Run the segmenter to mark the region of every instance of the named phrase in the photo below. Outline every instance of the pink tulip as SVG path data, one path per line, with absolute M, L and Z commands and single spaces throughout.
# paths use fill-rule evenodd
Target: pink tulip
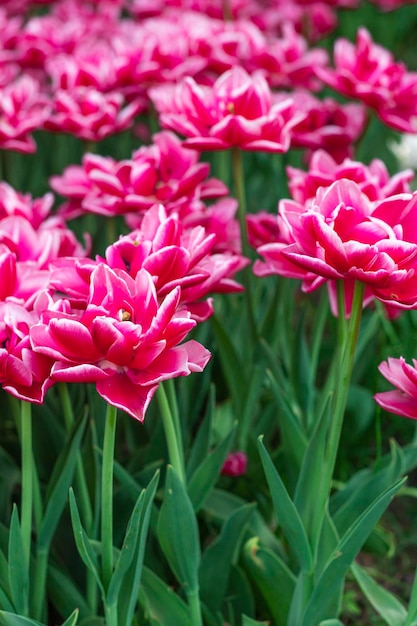
M 193 339 L 181 344 L 195 324 L 187 311 L 178 309 L 180 298 L 180 287 L 174 288 L 159 304 L 152 276 L 143 268 L 132 278 L 122 270 L 118 272 L 100 262 L 91 273 L 89 294 L 85 308 L 72 310 L 68 301 L 55 303 L 45 295 L 39 299 L 37 307 L 40 313 L 40 321 L 29 330 L 34 351 L 56 360 L 51 373 L 52 381 L 95 383 L 98 393 L 111 404 L 125 411 L 138 420 L 143 421 L 147 407 L 160 382 L 167 379 L 203 370 L 210 357 L 209 352 Z
M 313 154 L 309 164 L 308 172 L 289 166 L 287 170 L 289 189 L 294 200 L 304 204 L 315 196 L 319 187 L 328 187 L 336 180 L 344 178 L 352 180 L 359 185 L 362 192 L 372 201 L 380 200 L 399 193 L 409 193 L 411 189 L 409 184 L 414 177 L 414 173 L 411 169 L 400 172 L 391 177 L 384 163 L 378 159 L 374 159 L 368 166 L 360 162 L 347 158 L 338 164 L 331 156 L 323 150 L 317 150 Z
M 413 419 L 417 419 L 417 361 L 413 358 L 413 365 L 409 365 L 403 357 L 397 358 L 388 357 L 387 361 L 380 363 L 379 370 L 381 374 L 397 389 L 378 393 L 374 396 L 377 403 L 385 410 L 392 413 Z
M 172 133 L 165 131 L 153 136 L 153 143 L 134 152 L 131 159 L 116 161 L 111 158 L 87 153 L 84 157 L 81 166 L 68 166 L 62 176 L 53 176 L 50 181 L 51 187 L 62 196 L 70 199 L 61 208 L 61 214 L 69 218 L 83 212 L 89 212 L 110 216 L 131 213 L 137 214 L 141 220 L 144 212 L 156 203 L 163 203 L 169 211 L 187 207 L 195 199 L 217 198 L 226 195 L 228 191 L 224 184 L 219 180 L 208 178 L 209 164 L 198 162 L 198 156 L 194 151 L 184 148 L 178 138 Z
M 49 114 L 50 110 L 49 100 L 42 91 L 38 81 L 28 75 L 19 77 L 7 85 L 0 89 L 0 149 L 12 150 L 23 153 L 32 153 L 36 151 L 36 145 L 31 133 L 41 128 Z
M 228 455 L 222 468 L 221 473 L 228 476 L 237 477 L 245 474 L 247 469 L 248 459 L 246 453 L 242 451 L 236 451 Z
M 149 89 L 149 95 L 160 116 L 160 121 L 163 126 L 185 136 L 184 145 L 199 150 L 220 150 L 238 147 L 244 150 L 257 150 L 271 152 L 286 152 L 290 145 L 292 127 L 302 118 L 294 109 L 291 98 L 274 105 L 271 92 L 265 79 L 259 74 L 249 75 L 242 67 L 235 67 L 220 76 L 211 87 L 199 85 L 191 78 L 186 78 L 175 87 L 170 88 L 164 85 Z
M 334 50 L 334 57 L 335 69 L 317 68 L 317 74 L 326 83 L 345 96 L 359 99 L 368 106 L 374 109 L 382 121 L 394 129 L 405 132 L 416 132 L 417 102 L 417 72 L 408 72 L 404 64 L 395 62 L 391 53 L 380 45 L 374 43 L 368 31 L 364 28 L 359 28 L 355 45 L 344 39 L 337 40 Z
M 3 389 L 12 395 L 23 400 L 42 404 L 46 390 L 53 384 L 49 377 L 53 360 L 44 355 L 36 353 L 31 349 L 29 338 L 29 329 L 38 320 L 34 311 L 30 312 L 23 306 L 14 300 L 0 303 L 0 383 Z

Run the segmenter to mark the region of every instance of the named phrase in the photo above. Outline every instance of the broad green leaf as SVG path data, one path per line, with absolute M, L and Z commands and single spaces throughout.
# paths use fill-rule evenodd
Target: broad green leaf
M 329 619 L 321 622 L 320 623 L 318 626 L 343 626 L 343 624 L 340 620 L 336 619 Z
M 396 483 L 379 496 L 358 518 L 341 539 L 323 572 L 316 584 L 302 621 L 301 626 L 315 626 L 322 619 L 326 619 L 329 603 L 332 598 L 332 594 L 336 593 L 347 572 L 367 538 L 396 493 L 406 480 L 402 479 Z
M 75 625 L 77 622 L 79 613 L 78 609 L 75 609 L 71 614 L 65 621 L 61 626 L 75 626 Z
M 154 620 L 154 623 L 160 626 L 194 626 L 189 622 L 188 608 L 184 601 L 173 591 L 171 587 L 148 568 L 144 566 L 142 575 L 141 594 L 144 598 L 143 603 L 149 618 Z M 140 598 L 142 604 L 143 598 Z
M 301 519 L 296 508 L 285 487 L 262 442 L 260 437 L 258 441 L 260 454 L 268 484 L 274 508 L 279 524 L 296 558 L 301 569 L 308 571 L 312 570 L 313 560 L 310 545 Z
M 242 619 L 242 626 L 268 626 L 269 622 L 267 621 L 258 621 L 251 618 L 243 614 Z
M 243 568 L 239 565 L 232 565 L 230 571 L 227 593 L 227 598 L 225 604 L 225 610 L 228 611 L 232 610 L 235 615 L 240 616 L 244 614 L 252 617 L 255 613 L 255 590 Z
M 0 626 L 43 626 L 41 623 L 32 619 L 15 614 L 4 611 L 0 611 Z
M 273 620 L 274 626 L 286 626 L 291 602 L 296 583 L 296 578 L 287 565 L 274 553 L 268 549 L 259 545 L 259 541 L 257 537 L 252 537 L 245 545 L 243 553 L 243 565 L 253 583 L 267 605 Z
M 114 571 L 110 580 L 106 600 L 108 605 L 116 605 L 119 592 L 121 586 L 125 575 L 134 558 L 138 536 L 138 531 L 142 513 L 142 507 L 146 491 L 142 490 L 137 499 L 130 518 L 128 524 L 122 546 L 119 552 Z
M 383 619 L 389 626 L 404 626 L 407 614 L 405 607 L 401 603 L 393 594 L 381 586 L 362 568 L 357 563 L 352 563 L 351 570 L 360 588 L 367 599 Z
M 404 626 L 412 626 L 417 619 L 417 570 L 415 571 L 414 578 L 410 598 L 408 609 L 407 619 L 406 620 Z
M 200 464 L 190 479 L 187 490 L 191 502 L 195 511 L 200 509 L 216 482 L 228 453 L 234 437 L 236 428 L 233 428 L 227 435 L 209 454 L 205 456 Z
M 164 498 L 157 525 L 157 534 L 160 545 L 173 572 L 186 593 L 195 592 L 198 588 L 198 570 L 200 563 L 200 542 L 196 516 L 185 487 L 172 466 L 168 466 Z
M 53 604 L 61 615 L 65 615 L 70 613 L 74 607 L 78 607 L 80 620 L 84 620 L 88 617 L 92 617 L 92 611 L 80 590 L 76 587 L 73 579 L 69 577 L 59 568 L 50 563 L 48 564 L 48 594 Z
M 233 403 L 235 415 L 241 415 L 244 409 L 244 400 L 247 389 L 246 370 L 232 342 L 230 337 L 216 315 L 209 318 L 214 330 L 217 343 L 219 347 L 219 355 L 224 376 L 227 382 L 231 398 Z
M 80 445 L 86 423 L 86 416 L 78 422 L 74 429 L 68 443 L 64 448 L 57 462 L 48 487 L 48 492 L 45 509 L 39 531 L 37 546 L 46 550 L 49 546 L 65 505 L 67 504 L 67 495 L 72 481 Z
M 22 534 L 16 505 L 14 505 L 12 514 L 9 539 L 8 561 L 9 569 L 9 583 L 11 595 L 16 613 L 23 615 L 28 615 L 29 599 L 29 574 L 28 569 L 29 565 L 26 561 L 24 551 Z
M 124 577 L 119 596 L 119 626 L 130 626 L 133 622 L 134 614 L 137 603 L 141 578 L 149 525 L 155 493 L 159 482 L 159 469 L 146 488 L 141 506 L 141 511 L 133 560 L 129 569 Z
M 213 385 L 210 390 L 209 399 L 204 417 L 201 423 L 191 448 L 187 464 L 186 472 L 188 481 L 200 464 L 202 459 L 204 459 L 209 452 L 210 446 L 213 418 L 215 407 L 215 388 Z
M 404 472 L 404 458 L 400 447 L 395 442 L 391 441 L 391 461 L 388 465 L 373 473 L 361 474 L 357 477 L 356 481 L 354 476 L 350 482 L 354 485 L 354 489 L 349 487 L 349 494 L 341 505 L 336 511 L 332 500 L 332 516 L 335 526 L 341 536 L 351 525 L 361 512 L 365 510 L 377 497 L 380 494 L 402 476 Z
M 234 562 L 239 549 L 245 527 L 256 505 L 252 504 L 248 504 L 234 512 L 223 525 L 219 536 L 207 547 L 202 556 L 199 573 L 200 589 L 200 597 L 210 610 L 214 612 L 220 610 L 224 599 L 228 583 L 231 566 Z M 212 585 L 215 579 L 216 584 Z
M 318 542 L 325 514 L 327 501 L 330 485 L 323 484 L 325 473 L 323 467 L 327 435 L 330 407 L 330 395 L 317 422 L 304 454 L 294 497 L 294 503 L 299 513 L 311 545 L 315 548 Z
M 104 599 L 105 595 L 104 588 L 102 583 L 97 560 L 93 547 L 85 531 L 82 526 L 74 494 L 72 489 L 70 489 L 69 496 L 71 518 L 75 542 L 80 556 L 86 566 L 93 574 Z

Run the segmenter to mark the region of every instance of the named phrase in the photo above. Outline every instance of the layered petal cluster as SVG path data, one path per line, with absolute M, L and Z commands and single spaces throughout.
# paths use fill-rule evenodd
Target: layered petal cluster
M 379 369 L 381 373 L 395 388 L 394 390 L 377 393 L 374 397 L 377 403 L 386 411 L 402 416 L 414 419 L 417 419 L 417 362 L 414 358 L 412 365 L 408 364 L 403 357 L 397 358 L 389 358 L 380 364 Z
M 328 280 L 344 280 L 350 287 L 356 280 L 366 284 L 369 297 L 376 297 L 391 306 L 402 308 L 416 308 L 417 301 L 417 195 L 409 193 L 397 194 L 376 202 L 371 202 L 368 197 L 354 181 L 342 179 L 327 187 L 319 188 L 315 197 L 305 206 L 294 201 L 281 201 L 279 209 L 279 219 L 282 225 L 283 239 L 288 243 L 266 244 L 257 250 L 266 257 L 266 263 L 257 262 L 254 269 L 256 274 L 277 273 L 304 279 L 305 290 L 315 289 Z
M 42 90 L 38 81 L 27 74 L 17 78 L 10 83 L 0 88 L 0 148 L 25 153 L 32 153 L 36 151 L 36 145 L 31 133 L 41 128 L 48 116 L 51 108 L 49 100 Z
M 241 67 L 235 67 L 220 76 L 212 86 L 199 85 L 193 78 L 188 77 L 175 86 L 161 85 L 149 90 L 150 97 L 159 115 L 162 126 L 185 136 L 184 145 L 199 150 L 221 150 L 236 147 L 245 150 L 256 150 L 270 152 L 285 152 L 290 148 L 291 130 L 303 116 L 296 111 L 290 98 L 274 104 L 271 91 L 264 77 L 259 72 L 251 76 Z
M 120 239 L 106 249 L 105 261 L 108 266 L 118 272 L 122 271 L 135 280 L 139 271 L 145 269 L 152 277 L 158 298 L 162 299 L 174 288 L 181 287 L 179 304 L 191 313 L 192 318 L 200 322 L 208 318 L 213 312 L 210 294 L 242 291 L 241 285 L 234 280 L 234 275 L 250 262 L 240 255 L 229 252 L 215 252 L 216 235 L 207 233 L 203 227 L 185 228 L 176 215 L 167 216 L 163 205 L 155 205 L 145 216 L 139 229 Z M 59 260 L 52 264 L 50 284 L 75 302 L 83 302 L 88 296 L 91 274 L 97 265 L 105 260 L 98 257 L 95 262 L 88 259 L 67 258 Z
M 1 272 L 0 301 L 12 296 L 22 301 L 26 308 L 31 309 L 34 299 L 39 291 L 47 287 L 49 279 L 49 264 L 58 257 L 74 255 L 84 258 L 89 250 L 83 248 L 61 217 L 50 215 L 54 197 L 49 193 L 40 198 L 33 198 L 28 194 L 19 193 L 6 183 L 0 183 L 0 264 Z
M 5 391 L 20 399 L 36 403 L 42 403 L 47 390 L 52 384 L 50 377 L 50 372 L 54 361 L 47 356 L 34 352 L 30 346 L 29 330 L 38 320 L 37 315 L 33 310 L 29 312 L 26 307 L 12 299 L 0 302 L 0 384 Z
M 139 270 L 134 279 L 122 270 L 118 271 L 111 269 L 106 263 L 99 263 L 91 273 L 89 292 L 84 308 L 73 309 L 68 301 L 59 300 L 57 304 L 45 294 L 39 297 L 37 304 L 40 321 L 31 327 L 30 332 L 32 346 L 35 352 L 55 360 L 50 374 L 53 381 L 95 383 L 98 393 L 109 403 L 125 411 L 136 419 L 143 421 L 146 410 L 158 386 L 161 381 L 203 370 L 211 354 L 195 340 L 182 342 L 196 323 L 185 309 L 179 309 L 181 287 L 176 287 L 161 300 L 158 299 L 152 276 L 144 269 Z
M 153 143 L 134 152 L 131 159 L 117 161 L 111 158 L 87 153 L 84 157 L 81 166 L 68 166 L 62 176 L 55 176 L 50 179 L 51 188 L 69 200 L 60 209 L 61 214 L 67 217 L 73 217 L 83 212 L 89 212 L 107 216 L 122 215 L 129 213 L 141 214 L 156 203 L 163 203 L 169 210 L 178 210 L 194 201 L 225 196 L 228 191 L 221 181 L 207 178 L 209 173 L 209 164 L 198 162 L 198 156 L 194 151 L 185 149 L 177 137 L 171 132 L 162 132 L 153 136 Z
M 320 187 L 330 186 L 335 180 L 346 179 L 353 180 L 360 188 L 363 193 L 372 201 L 380 200 L 396 194 L 407 193 L 411 191 L 410 183 L 414 176 L 414 172 L 410 169 L 399 172 L 391 177 L 384 163 L 379 159 L 375 159 L 368 165 L 348 158 L 339 163 L 323 150 L 317 150 L 313 154 L 309 163 L 308 171 L 288 166 L 286 170 L 288 177 L 289 190 L 293 199 L 298 202 L 305 203 L 314 197 Z
M 394 129 L 405 132 L 417 132 L 417 72 L 409 72 L 404 64 L 395 62 L 391 52 L 379 45 L 374 43 L 368 31 L 364 28 L 359 28 L 355 45 L 344 39 L 337 39 L 334 50 L 334 69 L 328 68 L 317 68 L 317 74 L 324 82 L 345 96 L 359 99 L 374 110 L 383 122 Z
M 291 148 L 301 148 L 314 151 L 321 148 L 330 154 L 338 162 L 352 155 L 354 145 L 364 132 L 366 123 L 366 110 L 364 105 L 355 103 L 342 104 L 331 98 L 320 99 L 304 89 L 298 89 L 293 91 L 291 95 L 297 109 L 303 114 L 302 118 L 292 129 Z M 286 97 L 282 94 L 276 94 L 275 99 L 279 101 Z

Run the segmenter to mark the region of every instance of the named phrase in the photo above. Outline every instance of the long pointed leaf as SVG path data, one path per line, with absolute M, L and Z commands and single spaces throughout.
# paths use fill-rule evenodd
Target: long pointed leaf
M 259 437 L 258 441 L 261 458 L 278 521 L 283 532 L 296 558 L 301 569 L 308 571 L 312 570 L 313 560 L 310 545 L 301 519 L 296 508 L 287 491 L 284 484 L 281 479 L 260 438 Z
M 93 574 L 104 599 L 105 594 L 99 570 L 97 559 L 89 539 L 85 531 L 82 526 L 78 509 L 73 491 L 70 489 L 69 495 L 71 518 L 75 542 L 80 556 L 85 565 Z
M 395 494 L 403 484 L 406 479 L 403 479 L 381 494 L 352 525 L 341 539 L 332 557 L 323 572 L 315 587 L 305 613 L 302 626 L 314 626 L 322 620 L 328 617 L 327 612 L 329 602 L 344 578 L 349 568 L 380 517 L 390 503 Z
M 200 596 L 203 602 L 214 612 L 220 610 L 226 591 L 232 563 L 241 541 L 243 532 L 247 523 L 255 508 L 255 504 L 248 504 L 234 512 L 226 521 L 223 525 L 220 535 L 210 544 L 203 554 L 201 562 L 199 575 L 200 585 Z M 213 586 L 213 580 L 217 581 Z M 221 568 L 218 567 L 221 562 Z
M 9 582 L 12 599 L 16 613 L 23 615 L 28 615 L 29 597 L 29 574 L 24 552 L 23 541 L 16 504 L 14 505 L 12 515 L 9 539 L 8 561 L 9 567 Z
M 188 608 L 184 601 L 162 580 L 153 572 L 149 569 L 144 567 L 142 579 L 142 592 L 145 601 L 143 603 L 151 619 L 153 618 L 158 626 L 194 626 L 189 622 Z
M 360 588 L 370 603 L 389 626 L 404 626 L 407 613 L 406 609 L 394 595 L 382 587 L 362 568 L 356 563 L 352 563 L 351 570 Z

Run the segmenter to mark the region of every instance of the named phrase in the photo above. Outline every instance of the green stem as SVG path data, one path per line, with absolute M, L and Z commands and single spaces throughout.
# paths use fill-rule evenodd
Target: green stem
M 232 166 L 235 191 L 238 203 L 238 221 L 239 221 L 243 255 L 249 259 L 251 258 L 251 250 L 249 244 L 247 230 L 246 217 L 247 211 L 242 152 L 239 148 L 232 148 Z M 242 280 L 245 290 L 249 329 L 252 339 L 252 345 L 255 345 L 258 336 L 253 307 L 252 276 L 251 266 L 248 266 L 242 270 Z
M 182 455 L 182 445 L 179 441 L 180 435 L 177 431 L 174 419 L 163 384 L 160 384 L 156 393 L 160 409 L 168 449 L 169 459 L 171 464 L 184 484 L 186 483 L 186 479 L 183 456 Z
M 32 523 L 33 486 L 32 467 L 33 456 L 32 453 L 32 409 L 31 402 L 21 401 L 21 443 L 22 465 L 22 482 L 21 521 L 22 535 L 25 558 L 27 567 L 29 568 L 30 562 Z
M 104 588 L 107 591 L 113 571 L 113 475 L 114 455 L 116 432 L 117 408 L 109 404 L 107 406 L 103 450 L 102 464 L 101 503 L 101 531 L 102 553 L 102 576 Z
M 36 575 L 33 579 L 33 587 L 32 596 L 33 600 L 32 613 L 32 617 L 37 620 L 43 620 L 45 616 L 43 614 L 46 607 L 45 588 L 49 554 L 49 545 L 48 547 L 37 550 L 36 557 Z
M 190 619 L 190 623 L 193 626 L 202 626 L 201 604 L 200 601 L 198 590 L 192 592 L 190 591 L 187 595 Z
M 333 372 L 334 398 L 329 434 L 326 447 L 325 464 L 329 483 L 328 488 L 330 493 L 330 487 L 336 461 L 346 405 L 354 363 L 355 353 L 359 332 L 362 313 L 363 301 L 365 290 L 365 284 L 357 281 L 354 288 L 351 313 L 343 343 L 340 347 L 340 367 L 338 372 Z
M 81 517 L 82 520 L 87 533 L 90 533 L 93 523 L 93 516 L 89 492 L 81 455 L 79 452 L 77 459 L 75 474 L 75 479 L 78 487 L 77 494 L 77 499 L 80 505 Z M 67 384 L 65 383 L 58 384 L 60 397 L 62 406 L 67 433 L 70 433 L 74 425 L 74 418 L 72 406 Z
M 79 451 L 77 458 L 75 473 L 75 480 L 77 488 L 77 497 L 79 504 L 81 518 L 87 533 L 90 536 L 94 536 L 93 530 L 94 522 L 92 507 L 81 454 Z M 68 386 L 65 382 L 58 385 L 65 423 L 68 434 L 72 430 L 74 423 L 74 416 Z M 88 570 L 86 574 L 86 593 L 89 606 L 94 609 L 97 603 L 97 587 L 93 573 Z

